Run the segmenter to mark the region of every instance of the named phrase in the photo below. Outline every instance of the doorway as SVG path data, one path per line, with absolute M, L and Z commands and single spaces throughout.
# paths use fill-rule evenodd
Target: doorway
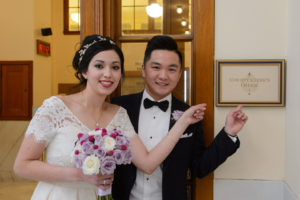
M 187 71 L 187 77 L 183 79 L 181 84 L 179 84 L 178 94 L 184 100 L 185 88 L 188 88 L 186 93 L 188 96 L 186 102 L 190 104 L 207 103 L 207 108 L 203 125 L 204 137 L 206 144 L 211 143 L 214 137 L 214 0 L 163 0 L 159 1 L 149 0 L 145 0 L 138 4 L 136 0 L 128 0 L 124 1 L 118 0 L 94 0 L 92 1 L 82 1 L 81 8 L 81 39 L 90 34 L 97 34 L 109 36 L 115 40 L 122 49 L 135 49 L 131 46 L 142 46 L 138 48 L 143 48 L 147 42 L 153 35 L 160 34 L 168 34 L 176 40 L 184 54 L 184 58 L 185 67 L 189 67 Z M 134 60 L 126 65 L 125 73 L 131 80 L 127 83 L 123 82 L 119 88 L 115 95 L 124 94 L 124 84 L 129 84 L 126 89 L 140 90 L 143 83 L 139 78 L 141 62 L 141 55 L 125 55 L 127 61 L 129 56 L 135 56 Z M 202 179 L 195 179 L 193 182 L 193 199 L 209 200 L 213 200 L 213 173 Z M 151 3 L 157 3 L 163 6 L 163 16 L 159 19 L 151 19 L 144 11 L 146 6 L 151 5 Z M 185 12 L 181 17 L 177 17 L 177 10 L 180 6 Z M 125 8 L 132 15 L 126 19 L 122 12 Z M 182 20 L 186 22 L 184 27 L 181 23 Z M 189 28 L 190 24 L 190 30 L 186 30 L 185 27 Z M 132 82 L 134 86 L 129 86 Z M 187 87 L 183 86 L 187 83 Z

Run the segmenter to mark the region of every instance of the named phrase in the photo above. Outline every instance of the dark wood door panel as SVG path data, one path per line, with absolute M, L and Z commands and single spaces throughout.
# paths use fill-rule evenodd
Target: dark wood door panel
M 0 63 L 1 68 L 1 110 L 0 115 L 1 113 L 0 119 L 11 120 L 26 120 L 31 118 L 32 112 L 32 62 L 25 61 L 25 62 L 20 61 L 16 62 L 8 62 Z

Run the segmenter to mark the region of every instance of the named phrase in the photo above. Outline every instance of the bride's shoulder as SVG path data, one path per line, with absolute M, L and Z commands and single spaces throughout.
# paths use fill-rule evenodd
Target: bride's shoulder
M 108 111 L 109 109 L 110 113 L 114 113 L 114 114 L 119 116 L 124 117 L 124 115 L 127 115 L 127 113 L 126 109 L 120 106 L 113 104 L 107 103 L 109 104 L 108 107 Z
M 65 95 L 57 95 L 56 98 L 60 100 L 62 102 L 68 107 L 72 107 L 72 105 L 77 103 L 81 100 L 79 95 L 76 93 L 77 94 Z
M 106 102 L 106 108 L 109 112 L 113 113 L 117 113 L 120 109 L 121 107 L 117 105 Z
M 73 94 L 69 95 L 60 95 L 54 96 L 57 98 L 65 102 L 69 102 L 75 100 L 73 99 L 79 98 L 77 96 L 79 95 L 76 94 Z
M 42 104 L 41 107 L 51 107 L 55 106 L 54 107 L 61 103 L 62 100 L 59 98 L 57 97 L 59 96 L 51 96 L 51 97 L 44 99 Z

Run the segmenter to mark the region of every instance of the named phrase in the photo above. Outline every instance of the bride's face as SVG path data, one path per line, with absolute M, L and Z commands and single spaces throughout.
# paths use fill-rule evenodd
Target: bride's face
M 121 62 L 119 57 L 117 53 L 113 50 L 108 50 L 100 52 L 94 56 L 89 64 L 88 69 L 83 75 L 87 80 L 87 82 L 86 87 L 90 89 L 96 93 L 102 95 L 109 95 L 116 89 L 121 78 Z

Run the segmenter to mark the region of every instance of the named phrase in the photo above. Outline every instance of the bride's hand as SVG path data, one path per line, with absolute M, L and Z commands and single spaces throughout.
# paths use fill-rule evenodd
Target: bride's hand
M 97 175 L 84 175 L 83 173 L 83 178 L 84 182 L 86 182 L 96 186 L 102 189 L 103 190 L 109 189 L 111 186 L 113 182 L 114 175 L 113 174 L 107 175 L 103 175 L 100 173 Z
M 189 124 L 187 125 L 193 124 L 200 121 L 204 118 L 204 112 L 206 109 L 206 104 L 205 103 L 201 104 L 200 104 L 192 106 L 183 113 L 181 117 L 180 117 L 178 121 L 184 122 Z

